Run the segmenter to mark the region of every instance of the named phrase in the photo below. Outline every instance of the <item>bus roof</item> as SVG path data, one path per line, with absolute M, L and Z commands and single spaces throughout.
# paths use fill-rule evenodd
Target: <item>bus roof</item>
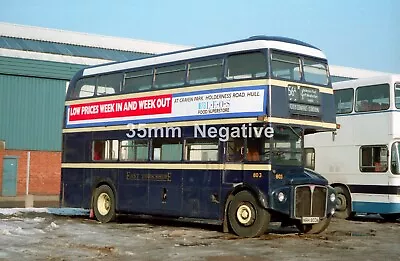
M 400 83 L 400 74 L 388 74 L 386 75 L 375 76 L 373 77 L 361 78 L 357 79 L 338 82 L 333 83 L 333 89 L 340 90 L 338 89 L 356 88 L 359 86 L 372 85 L 377 84 L 388 83 L 392 84 L 396 82 Z
M 83 76 L 87 76 L 123 70 L 131 68 L 146 66 L 183 60 L 199 58 L 199 57 L 215 55 L 231 52 L 269 48 L 292 52 L 298 53 L 322 59 L 326 59 L 326 57 L 321 50 L 309 44 L 295 39 L 275 36 L 254 36 L 246 39 L 219 44 L 182 50 L 138 59 L 121 62 L 116 62 L 93 66 L 83 69 L 82 74 Z

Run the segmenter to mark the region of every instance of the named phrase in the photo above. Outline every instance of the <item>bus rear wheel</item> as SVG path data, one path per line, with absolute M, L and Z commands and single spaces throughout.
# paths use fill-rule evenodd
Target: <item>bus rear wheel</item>
M 111 188 L 107 185 L 101 185 L 101 186 L 94 190 L 94 199 L 93 204 L 94 212 L 96 219 L 102 223 L 105 223 L 110 222 L 114 220 L 116 216 L 115 207 L 115 198 L 114 193 Z
M 331 221 L 332 217 L 332 216 L 329 217 L 324 219 L 318 223 L 314 224 L 301 224 L 299 221 L 296 225 L 300 232 L 304 234 L 318 234 L 324 231 L 329 225 Z
M 334 216 L 337 218 L 342 219 L 348 219 L 353 218 L 354 214 L 351 210 L 351 200 L 350 195 L 347 189 L 341 186 L 340 186 L 335 187 L 335 188 L 337 195 L 337 203 L 335 212 Z
M 241 237 L 257 237 L 265 233 L 268 228 L 271 216 L 267 210 L 260 206 L 256 199 L 250 192 L 246 191 L 241 191 L 235 195 L 229 206 L 228 211 L 228 219 L 232 229 L 235 234 Z

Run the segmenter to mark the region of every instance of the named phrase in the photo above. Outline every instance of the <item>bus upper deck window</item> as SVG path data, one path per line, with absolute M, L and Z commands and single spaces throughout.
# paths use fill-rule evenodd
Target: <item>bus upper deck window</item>
M 89 78 L 84 78 L 77 81 L 73 94 L 73 98 L 78 98 L 93 97 L 95 92 L 96 77 L 91 77 Z

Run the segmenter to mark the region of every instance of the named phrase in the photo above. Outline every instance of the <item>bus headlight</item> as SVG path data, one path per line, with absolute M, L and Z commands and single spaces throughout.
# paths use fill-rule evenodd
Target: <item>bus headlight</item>
M 331 203 L 332 201 L 333 203 L 336 199 L 335 193 L 332 193 L 330 196 Z
M 279 192 L 278 195 L 278 200 L 279 202 L 283 202 L 285 199 L 285 194 L 283 192 Z

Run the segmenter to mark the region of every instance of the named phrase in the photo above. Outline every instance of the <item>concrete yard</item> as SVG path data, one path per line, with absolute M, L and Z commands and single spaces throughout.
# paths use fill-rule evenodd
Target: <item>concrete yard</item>
M 67 216 L 60 212 L 55 215 L 50 211 L 17 213 L 0 212 L 0 238 L 0 260 L 126 260 L 151 261 L 162 260 L 247 261 L 270 260 L 300 261 L 321 260 L 338 260 L 342 261 L 369 260 L 400 260 L 400 222 L 394 223 L 385 223 L 377 217 L 359 217 L 353 221 L 349 221 L 334 219 L 330 226 L 324 233 L 317 235 L 299 235 L 295 227 L 290 227 L 283 229 L 279 227 L 280 223 L 271 223 L 271 228 L 268 233 L 259 238 L 249 239 L 242 239 L 230 234 L 220 232 L 220 228 L 215 226 L 162 221 L 151 221 L 130 217 L 122 217 L 115 223 L 101 224 L 84 216 Z

